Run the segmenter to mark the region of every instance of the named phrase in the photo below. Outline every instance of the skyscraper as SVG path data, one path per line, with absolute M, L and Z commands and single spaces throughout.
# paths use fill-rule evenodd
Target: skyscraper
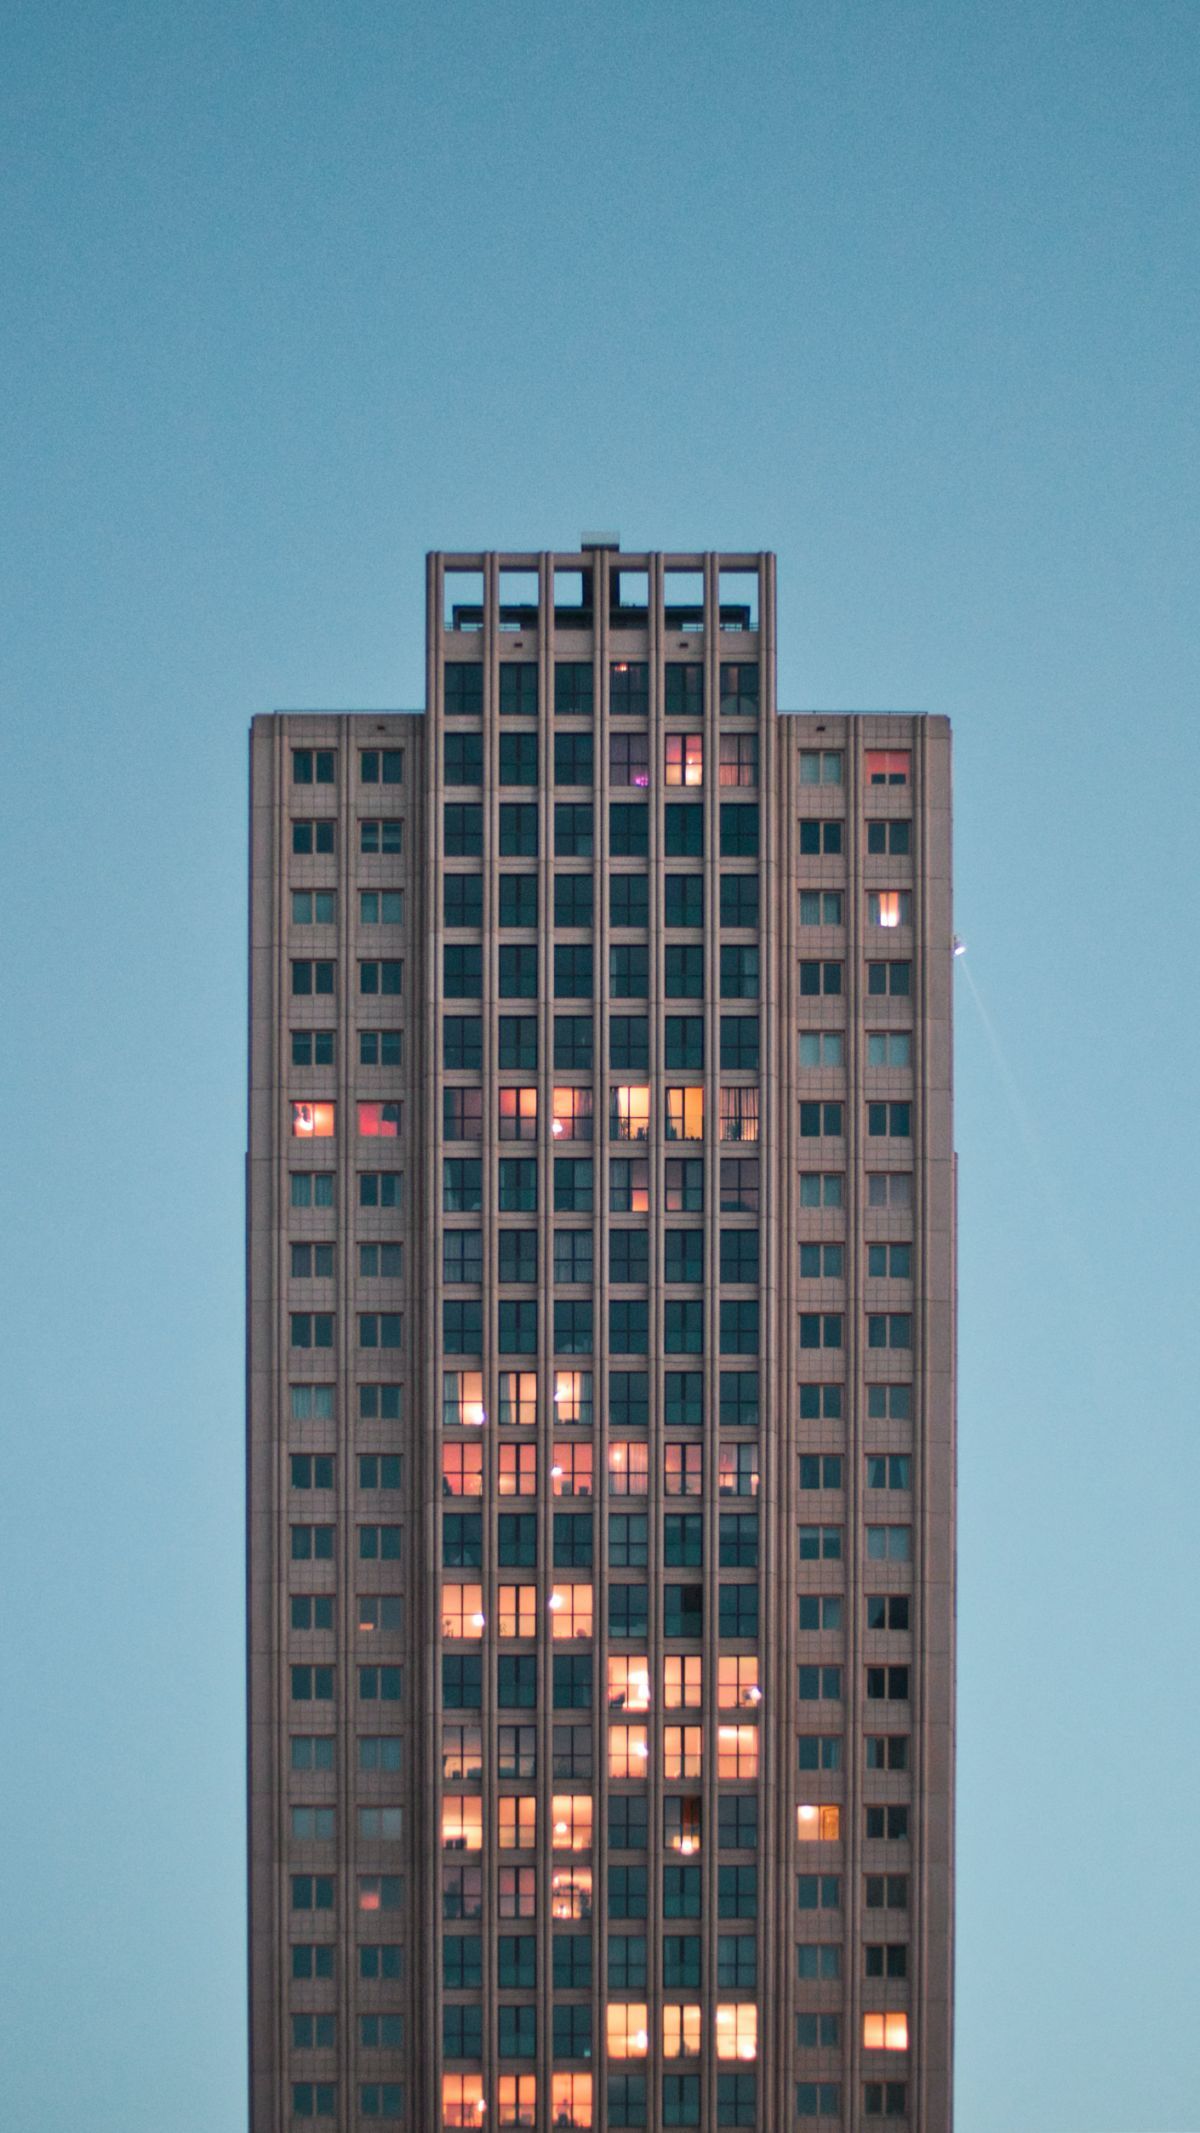
M 430 556 L 425 713 L 278 713 L 252 726 L 248 1482 L 252 2133 L 323 2118 L 348 2133 L 383 2120 L 409 2127 L 870 2128 L 950 2133 L 951 2084 L 954 1477 L 954 1178 L 951 1109 L 950 737 L 941 718 L 778 713 L 772 556 L 626 554 L 598 535 L 573 554 Z

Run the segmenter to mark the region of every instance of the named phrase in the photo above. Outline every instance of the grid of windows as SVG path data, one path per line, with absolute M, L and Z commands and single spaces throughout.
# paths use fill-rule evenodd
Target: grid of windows
M 349 2002 L 352 2033 L 371 2062 L 349 2103 L 302 2058 L 289 2071 L 294 2114 L 396 2117 L 404 2106 L 406 1877 L 414 1872 L 406 1696 L 433 1696 L 442 1774 L 437 1820 L 444 2124 L 645 2124 L 652 2094 L 663 2125 L 754 2125 L 758 2097 L 760 1760 L 764 1724 L 791 1726 L 795 2006 L 768 2015 L 795 2035 L 797 2117 L 843 2113 L 841 1998 L 845 1970 L 891 1978 L 909 1937 L 907 1859 L 865 1876 L 862 1902 L 885 1915 L 852 1959 L 839 1787 L 849 1753 L 895 1788 L 861 1809 L 868 1844 L 906 1845 L 916 1828 L 905 1749 L 923 1678 L 910 1646 L 923 1271 L 914 1241 L 926 1152 L 913 1013 L 922 982 L 912 753 L 802 735 L 774 790 L 757 661 L 731 646 L 712 699 L 704 663 L 669 651 L 662 679 L 645 658 L 538 660 L 511 640 L 484 656 L 465 597 L 448 622 L 434 747 L 337 744 L 290 750 L 289 850 L 306 868 L 287 890 L 288 1057 L 301 1076 L 286 1113 L 289 1449 L 287 1684 L 297 1720 L 291 1768 L 324 1793 L 288 1802 L 289 1845 L 358 1841 L 346 1896 L 367 1938 L 357 1979 L 396 1986 L 394 2007 Z M 416 1651 L 408 1579 L 425 1573 L 398 1436 L 405 1369 L 432 1306 L 439 1399 L 435 1647 Z M 794 1565 L 786 1686 L 765 1654 L 760 1519 L 775 1519 L 781 1483 L 759 1496 L 763 1402 L 796 1425 L 784 1495 L 797 1506 L 774 1560 Z M 402 837 L 405 794 L 437 778 L 435 955 L 407 980 L 386 928 L 422 931 L 425 890 Z M 333 1977 L 338 1872 L 288 1855 L 301 1977 Z M 781 1281 L 771 1230 L 792 1209 L 798 1385 L 782 1394 L 762 1280 Z M 363 796 L 340 893 L 325 882 L 339 777 Z M 861 1675 L 846 1652 L 845 1569 L 861 1559 L 872 1574 Z M 799 808 L 798 870 L 789 899 L 769 888 L 784 805 Z M 333 2016 L 304 2007 L 288 2018 L 293 2052 L 334 2049 Z M 607 1840 L 606 1943 L 593 1979 L 594 1845 Z M 334 1744 L 343 1706 L 364 1726 L 346 1801 Z M 855 2044 L 907 2053 L 892 2000 Z M 548 1921 L 552 2002 L 539 2017 L 535 1927 Z M 905 2080 L 866 2082 L 864 2115 L 897 2111 Z M 360 1591 L 335 1593 L 343 1519 Z M 406 1077 L 421 1058 L 436 1096 L 430 1119 Z M 779 982 L 798 1010 L 775 1062 Z M 434 998 L 433 1046 L 402 1030 Z M 348 1667 L 328 1650 L 345 1619 L 358 1646 Z M 494 1885 L 500 1930 L 486 1961 L 487 1890 Z M 604 2036 L 610 2071 L 596 2088 L 588 2064 Z M 338 1102 L 333 1075 L 376 1070 Z M 404 1189 L 404 1168 L 426 1165 L 432 1191 Z M 599 579 L 583 572 L 578 614 L 588 614 Z M 341 1390 L 343 1347 L 364 1382 Z M 884 862 L 856 881 L 849 853 Z M 876 1729 L 850 1742 L 850 1711 Z

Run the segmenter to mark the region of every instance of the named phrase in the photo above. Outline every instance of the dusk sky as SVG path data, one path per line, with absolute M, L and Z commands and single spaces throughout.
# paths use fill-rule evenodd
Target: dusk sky
M 1195 2133 L 1197 1785 L 1197 1147 L 1178 1079 L 1197 1042 L 1195 952 L 1174 935 L 1197 895 L 1197 349 L 1200 344 L 1200 9 L 1150 0 L 934 0 L 363 3 L 40 4 L 7 11 L 0 91 L 6 174 L 1 321 L 3 1084 L 12 1132 L 2 1239 L 6 1330 L 0 2116 L 13 2133 L 229 2133 L 245 2126 L 242 1539 L 246 726 L 260 709 L 420 705 L 426 549 L 573 547 L 583 527 L 617 527 L 625 547 L 778 551 L 782 705 L 929 709 L 955 722 L 960 1248 L 959 2133 Z

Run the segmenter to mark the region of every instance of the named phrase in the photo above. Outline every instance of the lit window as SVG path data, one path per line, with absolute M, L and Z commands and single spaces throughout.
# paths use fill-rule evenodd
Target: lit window
M 335 1107 L 334 1103 L 294 1101 L 291 1106 L 291 1133 L 294 1138 L 318 1138 L 333 1137 L 335 1130 Z
M 669 1443 L 664 1448 L 664 1493 L 669 1496 L 700 1496 L 703 1490 L 703 1446 L 699 1444 L 686 1444 Z
M 537 1625 L 537 1588 L 531 1584 L 501 1584 L 498 1589 L 498 1635 L 500 1639 L 535 1638 Z
M 762 1699 L 758 1679 L 758 1659 L 756 1655 L 721 1655 L 717 1662 L 717 1703 L 719 1709 L 756 1708 Z
M 442 2075 L 442 2126 L 448 2129 L 473 2128 L 476 2133 L 484 2122 L 485 2108 L 482 2074 L 447 2074 Z
M 881 890 L 867 892 L 867 919 L 869 925 L 887 928 L 912 925 L 912 896 L 909 890 Z
M 537 2077 L 533 2074 L 507 2075 L 500 2075 L 498 2086 L 498 2122 L 501 2127 L 533 2128 L 536 2123 L 536 2103 Z
M 703 1663 L 701 1655 L 671 1655 L 664 1658 L 664 1706 L 670 1709 L 687 1709 L 700 1707 L 702 1700 Z
M 903 2012 L 864 2013 L 863 2020 L 863 2049 L 876 2050 L 903 2051 L 908 2049 L 908 2015 Z
M 586 1851 L 591 1848 L 593 1831 L 593 1802 L 590 1794 L 552 1795 L 551 1812 L 552 1846 L 555 1851 Z
M 498 1391 L 498 1418 L 500 1426 L 532 1426 L 537 1420 L 537 1380 L 535 1372 L 505 1371 L 499 1372 Z
M 608 1660 L 607 1695 L 608 1708 L 616 1710 L 643 1711 L 649 1709 L 651 1700 L 649 1666 L 646 1656 L 610 1656 Z
M 537 1448 L 534 1444 L 504 1444 L 499 1447 L 497 1484 L 499 1496 L 531 1496 L 537 1493 Z
M 361 1102 L 357 1103 L 357 1129 L 360 1137 L 374 1137 L 397 1138 L 400 1134 L 402 1118 L 402 1108 L 399 1102 Z
M 757 2057 L 757 2007 L 752 2003 L 725 2003 L 717 2005 L 715 2018 L 716 2050 L 718 2059 L 750 2061 Z
M 666 1726 L 663 1733 L 663 1774 L 666 1779 L 698 1778 L 701 1774 L 702 1750 L 702 1727 L 695 1726 Z
M 756 1143 L 759 1137 L 759 1091 L 757 1087 L 739 1086 L 722 1086 L 719 1092 L 719 1139 L 725 1143 Z
M 536 1844 L 536 1799 L 530 1795 L 502 1795 L 498 1802 L 498 1845 L 500 1849 L 530 1849 Z
M 666 1137 L 668 1141 L 700 1141 L 704 1135 L 704 1089 L 697 1086 L 674 1086 L 666 1089 Z
M 558 2133 L 558 2129 L 591 2128 L 593 2123 L 592 2112 L 592 2075 L 582 2073 L 554 2073 L 551 2077 L 551 2126 Z
M 481 1796 L 473 1795 L 444 1796 L 442 1804 L 442 1850 L 481 1850 L 483 1835 L 483 1805 Z
M 608 1451 L 608 1495 L 613 1496 L 645 1496 L 648 1492 L 648 1464 L 649 1448 L 646 1440 L 610 1440 Z
M 442 1446 L 442 1494 L 446 1497 L 469 1496 L 480 1497 L 483 1493 L 483 1444 L 450 1443 Z
M 551 1467 L 552 1492 L 555 1496 L 590 1498 L 593 1494 L 593 1448 L 590 1443 L 556 1442 L 553 1448 L 553 1463 Z
M 606 2015 L 607 2056 L 614 2059 L 644 2058 L 648 2051 L 648 2009 L 646 2004 L 608 2002 Z
M 797 1807 L 797 1838 L 799 1842 L 822 1841 L 838 1841 L 840 1837 L 840 1807 L 836 1805 L 821 1805 L 802 1804 Z
M 442 1634 L 444 1638 L 478 1640 L 482 1638 L 484 1620 L 481 1584 L 447 1584 L 442 1587 Z
M 593 1588 L 591 1584 L 572 1583 L 553 1586 L 548 1603 L 551 1614 L 551 1634 L 554 1642 L 590 1637 L 593 1633 Z
M 533 1087 L 502 1087 L 499 1091 L 499 1140 L 504 1141 L 531 1141 L 537 1138 L 537 1090 Z
M 758 782 L 758 738 L 755 734 L 724 733 L 720 736 L 719 753 L 719 782 L 721 786 L 756 787 Z
M 483 1379 L 481 1373 L 470 1371 L 451 1371 L 443 1373 L 443 1425 L 479 1427 L 485 1423 L 486 1415 L 483 1403 Z
M 608 1740 L 608 1773 L 613 1778 L 645 1779 L 648 1771 L 648 1735 L 646 1726 L 638 1725 L 615 1724 L 610 1728 Z
M 555 1086 L 552 1092 L 552 1135 L 557 1138 L 591 1141 L 593 1133 L 593 1094 L 590 1088 L 571 1086 Z
M 873 786 L 907 786 L 910 781 L 911 755 L 909 751 L 866 750 L 865 755 L 865 776 L 867 784 Z
M 701 732 L 668 732 L 665 737 L 665 782 L 668 787 L 699 786 L 703 783 L 703 736 Z
M 551 1875 L 551 1918 L 556 1922 L 571 1922 L 590 1918 L 592 1907 L 592 1874 L 590 1868 L 556 1868 Z M 585 2121 L 570 2121 L 555 2119 L 554 2123 L 590 2123 L 590 2117 Z
M 701 2009 L 698 2003 L 666 2003 L 663 2008 L 663 2055 L 665 2059 L 684 2057 L 698 2057 L 701 2049 Z
M 579 1424 L 590 1427 L 592 1422 L 593 1379 L 591 1371 L 556 1371 L 554 1378 L 554 1418 L 557 1424 Z
M 718 1730 L 718 1778 L 756 1778 L 758 1769 L 758 1728 L 752 1724 L 737 1725 L 719 1725 Z
M 613 1138 L 620 1141 L 640 1141 L 648 1138 L 650 1109 L 650 1090 L 648 1085 L 618 1085 L 613 1086 L 610 1093 L 611 1103 L 610 1129 Z

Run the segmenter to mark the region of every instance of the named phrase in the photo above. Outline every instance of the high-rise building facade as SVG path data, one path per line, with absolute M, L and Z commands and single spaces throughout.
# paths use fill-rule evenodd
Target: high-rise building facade
M 949 2133 L 951 2117 L 954 1470 L 954 1169 L 951 1110 L 950 739 L 941 718 L 777 713 L 773 557 L 625 554 L 599 536 L 575 554 L 431 556 L 424 714 L 279 713 L 252 726 L 248 1472 L 252 2133 L 284 2133 L 314 2118 L 339 2129 L 755 2127 Z

